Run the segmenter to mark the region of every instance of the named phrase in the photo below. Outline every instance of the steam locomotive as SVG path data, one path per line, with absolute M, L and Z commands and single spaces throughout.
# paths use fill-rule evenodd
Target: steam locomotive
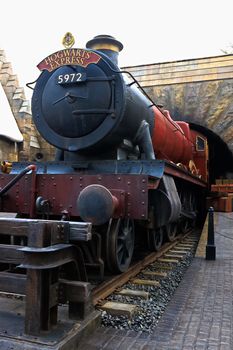
M 56 148 L 55 161 L 35 163 L 37 168 L 33 179 L 19 182 L 17 188 L 12 185 L 5 200 L 2 196 L 2 211 L 17 212 L 20 217 L 92 223 L 92 240 L 87 243 L 80 243 L 86 266 L 96 266 L 119 273 L 127 270 L 131 262 L 136 241 L 142 241 L 149 250 L 158 251 L 165 239 L 172 241 L 180 230 L 184 230 L 195 222 L 200 208 L 201 197 L 207 187 L 208 179 L 208 146 L 206 137 L 193 129 L 186 122 L 174 122 L 168 111 L 155 104 L 132 75 L 118 67 L 118 55 L 124 46 L 112 36 L 98 35 L 88 42 L 85 49 L 68 47 L 50 55 L 37 65 L 41 72 L 35 84 L 32 100 L 32 113 L 34 122 L 39 132 L 45 140 Z M 13 163 L 11 174 L 3 174 L 1 182 L 2 189 L 8 184 L 10 178 L 16 176 L 28 165 L 21 162 Z M 34 190 L 30 189 L 33 183 Z

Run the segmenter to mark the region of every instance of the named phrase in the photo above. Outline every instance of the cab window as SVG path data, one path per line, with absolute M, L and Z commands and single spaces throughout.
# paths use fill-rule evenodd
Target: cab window
M 196 150 L 199 151 L 204 151 L 205 149 L 205 141 L 202 137 L 198 136 L 196 138 Z

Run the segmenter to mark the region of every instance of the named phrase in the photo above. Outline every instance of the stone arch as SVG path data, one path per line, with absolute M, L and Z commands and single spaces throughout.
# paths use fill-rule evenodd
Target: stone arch
M 134 75 L 140 84 L 157 104 L 162 104 L 164 108 L 169 110 L 174 119 L 182 119 L 199 124 L 209 129 L 222 138 L 227 144 L 232 153 L 233 151 L 233 85 L 233 54 L 211 57 L 153 64 L 123 68 Z
M 233 54 L 211 57 L 153 64 L 130 67 L 125 67 L 124 70 L 130 71 L 156 104 L 163 105 L 163 108 L 169 110 L 171 115 L 174 120 L 182 120 L 190 123 L 195 128 L 207 135 L 210 146 L 210 165 L 212 173 L 212 178 L 233 176 L 233 73 Z
M 215 179 L 225 178 L 224 179 L 228 178 L 233 179 L 233 155 L 228 146 L 219 136 L 209 129 L 203 126 L 194 123 L 190 123 L 190 126 L 194 129 L 200 132 L 206 136 L 208 140 L 209 150 L 209 177 L 210 183 L 214 183 Z

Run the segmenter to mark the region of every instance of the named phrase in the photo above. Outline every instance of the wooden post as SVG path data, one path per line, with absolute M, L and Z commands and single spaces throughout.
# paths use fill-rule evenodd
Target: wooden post
M 25 321 L 25 334 L 38 335 L 41 330 L 49 330 L 51 326 L 57 324 L 57 315 L 58 305 L 56 293 L 56 289 L 58 281 L 58 268 L 53 269 L 40 270 L 36 269 L 27 269 L 26 296 Z M 29 247 L 35 247 L 39 248 L 47 246 L 50 244 L 50 223 L 34 222 L 30 224 L 31 228 L 29 233 L 28 244 Z
M 211 206 L 208 210 L 209 215 L 208 220 L 208 236 L 206 248 L 206 260 L 215 260 L 216 258 L 216 249 L 214 235 L 214 208 L 212 207 Z

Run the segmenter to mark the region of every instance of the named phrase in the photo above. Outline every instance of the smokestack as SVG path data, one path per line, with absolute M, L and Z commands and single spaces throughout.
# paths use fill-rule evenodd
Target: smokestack
M 123 48 L 123 47 L 122 43 L 117 40 L 113 37 L 109 35 L 98 35 L 93 38 L 93 39 L 88 41 L 86 45 L 86 49 L 87 48 L 100 51 L 107 55 L 112 61 L 114 63 L 118 66 L 118 57 L 119 53 Z

